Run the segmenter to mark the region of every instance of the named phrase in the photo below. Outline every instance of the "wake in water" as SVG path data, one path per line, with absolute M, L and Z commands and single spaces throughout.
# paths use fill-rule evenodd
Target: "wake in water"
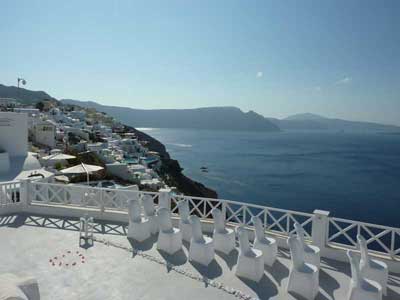
M 180 147 L 186 148 L 190 148 L 193 146 L 189 144 L 173 143 L 166 143 L 169 145 Z

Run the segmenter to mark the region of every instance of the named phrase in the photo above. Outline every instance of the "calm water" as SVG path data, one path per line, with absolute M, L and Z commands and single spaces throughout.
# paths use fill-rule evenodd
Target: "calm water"
M 293 131 L 278 133 L 263 133 L 197 130 L 185 129 L 145 129 L 145 131 L 165 144 L 171 156 L 179 161 L 186 175 L 216 190 L 221 198 L 241 201 L 288 209 L 310 212 L 317 208 L 331 211 L 332 216 L 347 218 L 400 227 L 400 135 L 376 133 L 303 132 Z M 200 172 L 202 165 L 208 167 L 209 173 Z

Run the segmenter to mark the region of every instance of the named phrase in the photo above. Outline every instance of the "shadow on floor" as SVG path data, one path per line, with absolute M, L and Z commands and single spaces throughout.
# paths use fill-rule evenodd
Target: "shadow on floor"
M 0 227 L 10 227 L 17 228 L 25 224 L 25 219 L 26 221 L 27 216 L 20 214 L 16 215 L 12 215 L 2 216 L 0 218 Z
M 222 275 L 222 269 L 221 267 L 215 259 L 207 266 L 204 266 L 196 262 L 192 261 L 190 261 L 190 264 L 204 277 L 210 279 L 214 279 Z
M 174 266 L 179 266 L 184 264 L 187 262 L 187 258 L 185 253 L 182 248 L 179 251 L 171 255 L 161 250 L 157 250 L 166 262 L 167 262 Z M 167 268 L 168 272 L 170 271 L 169 267 L 168 269 Z
M 382 299 L 387 300 L 396 299 L 400 299 L 400 294 L 395 291 L 389 287 L 387 289 L 387 295 L 382 297 Z
M 235 249 L 228 254 L 228 255 L 222 252 L 216 251 L 215 250 L 216 255 L 217 255 L 223 259 L 226 263 L 229 269 L 232 270 L 233 268 L 237 263 L 238 256 L 238 252 L 237 249 Z
M 0 227 L 3 226 L 12 227 L 16 228 L 24 225 L 27 226 L 31 226 L 42 227 L 50 229 L 57 229 L 75 231 L 80 231 L 80 222 L 78 218 L 70 218 L 55 216 L 43 216 L 23 214 L 19 214 L 15 215 L 4 216 L 0 217 Z M 114 223 L 102 221 L 94 221 L 94 233 L 108 234 L 115 235 L 126 235 L 126 224 L 122 223 Z
M 135 240 L 131 238 L 127 238 L 129 242 L 133 249 L 139 250 L 142 251 L 150 250 L 156 242 L 157 241 L 157 237 L 153 235 L 149 238 L 141 242 Z
M 257 294 L 257 296 L 260 300 L 264 300 L 269 299 L 274 296 L 278 294 L 278 289 L 274 283 L 264 274 L 263 278 L 258 283 L 241 277 L 237 277 L 245 284 Z
M 94 246 L 94 244 L 93 240 L 89 239 L 87 239 L 81 238 L 80 241 L 80 245 L 79 243 L 80 248 L 82 248 L 86 250 Z
M 319 272 L 319 278 L 320 288 L 326 292 L 333 300 L 334 298 L 334 291 L 339 289 L 340 287 L 340 283 L 325 271 L 321 268 Z
M 288 277 L 289 273 L 289 269 L 282 263 L 281 263 L 279 259 L 277 259 L 272 266 L 273 267 L 265 266 L 265 270 L 274 278 L 279 285 L 281 285 L 282 280 Z

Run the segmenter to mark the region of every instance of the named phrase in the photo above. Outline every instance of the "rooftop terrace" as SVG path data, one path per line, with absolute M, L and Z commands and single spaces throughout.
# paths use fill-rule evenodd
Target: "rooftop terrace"
M 350 267 L 344 255 L 346 249 L 353 248 L 353 232 L 370 232 L 372 236 L 366 236 L 372 249 L 371 253 L 388 263 L 390 271 L 388 293 L 383 299 L 400 299 L 400 275 L 392 272 L 398 272 L 398 229 L 340 219 L 330 218 L 326 212 L 317 211 L 313 214 L 288 211 L 223 200 L 170 195 L 168 191 L 157 193 L 148 193 L 42 183 L 25 182 L 0 185 L 0 262 L 3 273 L 9 272 L 17 274 L 35 276 L 38 280 L 42 299 L 236 299 L 301 299 L 285 292 L 289 272 L 290 256 L 286 243 L 287 234 L 291 231 L 293 219 L 302 223 L 310 240 L 322 250 L 319 293 L 316 299 L 346 299 L 350 278 Z M 252 230 L 249 216 L 256 215 L 263 219 L 269 234 L 275 237 L 279 243 L 278 259 L 271 268 L 266 267 L 264 276 L 258 284 L 235 276 L 235 269 L 238 252 L 234 251 L 228 256 L 217 253 L 213 262 L 206 268 L 188 261 L 188 244 L 184 244 L 183 250 L 172 256 L 158 251 L 155 246 L 156 236 L 143 243 L 136 243 L 126 237 L 127 216 L 126 201 L 131 198 L 140 198 L 145 194 L 152 195 L 156 203 L 167 202 L 174 214 L 176 210 L 175 203 L 182 198 L 189 199 L 191 212 L 201 216 L 203 231 L 210 233 L 213 226 L 210 216 L 210 208 L 220 207 L 227 215 L 228 226 L 234 227 L 245 223 Z M 94 246 L 79 247 L 79 217 L 87 212 L 95 218 Z M 380 249 L 374 246 L 375 242 L 384 246 Z M 335 225 L 343 229 L 333 231 Z M 325 221 L 327 226 L 321 226 Z

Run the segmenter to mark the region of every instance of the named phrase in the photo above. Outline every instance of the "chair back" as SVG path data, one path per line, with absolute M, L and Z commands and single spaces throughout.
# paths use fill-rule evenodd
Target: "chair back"
M 295 221 L 294 225 L 298 240 L 299 240 L 300 244 L 304 247 L 305 243 L 305 237 L 304 239 L 305 233 L 304 235 L 304 230 L 300 223 L 296 222 Z
M 190 210 L 189 209 L 189 204 L 187 200 L 181 200 L 183 201 L 179 201 L 177 205 L 178 207 L 180 217 L 183 222 L 188 223 L 189 221 Z
M 289 246 L 291 254 L 291 258 L 293 266 L 295 269 L 299 269 L 304 263 L 304 249 L 301 244 L 298 238 L 296 238 L 292 232 L 289 236 L 289 237 L 287 242 Z
M 205 241 L 203 235 L 201 227 L 200 219 L 195 215 L 193 215 L 189 217 L 190 222 L 192 226 L 192 238 L 197 242 L 202 243 Z
M 139 201 L 133 199 L 128 202 L 128 209 L 129 221 L 132 222 L 140 222 L 141 220 L 141 214 L 140 216 L 141 211 Z
M 354 251 L 348 250 L 347 253 L 347 255 L 349 259 L 351 267 L 351 276 L 353 283 L 354 284 L 359 287 L 361 282 L 361 278 L 360 263 L 359 259 Z
M 360 267 L 363 268 L 368 265 L 369 265 L 369 259 L 367 243 L 366 239 L 361 235 L 359 233 L 357 236 L 357 239 L 360 251 L 361 257 L 360 263 Z
M 148 216 L 154 216 L 155 212 L 154 204 L 153 199 L 151 195 L 144 195 L 142 199 L 142 203 L 144 208 L 145 215 Z
M 159 221 L 160 230 L 165 233 L 171 232 L 173 230 L 171 217 L 169 209 L 165 208 L 161 208 L 159 209 L 158 210 L 158 223 Z
M 226 232 L 225 227 L 225 219 L 220 209 L 216 208 L 213 208 L 211 212 L 213 217 L 214 222 L 214 226 L 215 230 L 219 233 L 224 233 Z
M 237 230 L 239 241 L 239 245 L 240 253 L 244 255 L 250 251 L 251 250 L 249 241 L 247 229 L 246 229 L 242 226 L 240 226 Z
M 252 219 L 252 221 L 254 225 L 256 237 L 259 241 L 261 241 L 265 239 L 265 233 L 264 228 L 260 219 L 258 218 L 260 217 L 253 216 Z

